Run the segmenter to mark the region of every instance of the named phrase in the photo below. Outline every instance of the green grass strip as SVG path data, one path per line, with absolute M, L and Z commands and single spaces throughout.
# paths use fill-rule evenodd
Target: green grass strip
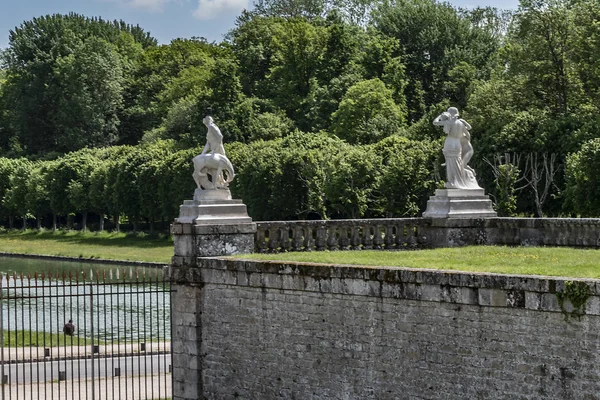
M 468 247 L 407 251 L 378 251 L 372 250 L 354 251 L 295 252 L 275 254 L 256 254 L 235 256 L 239 258 L 262 260 L 276 260 L 292 262 L 304 262 L 334 264 L 347 264 L 373 266 L 388 266 L 491 273 L 556 276 L 586 278 L 600 278 L 600 249 L 580 249 L 561 247 L 516 247 L 494 246 L 470 246 Z
M 10 331 L 4 330 L 4 346 L 13 348 L 16 347 L 47 347 L 88 345 L 92 343 L 90 339 L 83 338 L 76 336 L 72 337 L 64 334 L 56 334 L 45 332 L 36 332 L 24 330 L 16 331 Z M 103 344 L 96 341 L 94 344 Z
M 61 231 L 56 232 L 27 230 L 28 231 L 5 231 L 0 234 L 0 251 L 23 254 L 34 254 L 60 256 L 117 260 L 169 263 L 173 252 L 173 242 L 171 238 L 165 237 L 157 237 L 141 234 L 131 234 L 108 232 L 95 232 Z

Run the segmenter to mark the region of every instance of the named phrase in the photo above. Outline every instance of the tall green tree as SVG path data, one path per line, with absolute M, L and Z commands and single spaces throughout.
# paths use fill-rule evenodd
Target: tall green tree
M 27 227 L 27 219 L 29 216 L 31 211 L 28 206 L 27 198 L 29 191 L 29 182 L 34 163 L 24 159 L 20 159 L 15 165 L 9 178 L 9 186 L 2 200 L 3 206 L 7 208 L 12 215 L 22 217 L 22 228 L 24 231 Z
M 600 138 L 596 138 L 584 144 L 579 152 L 572 154 L 568 157 L 566 167 L 567 187 L 566 191 L 567 199 L 567 203 L 577 215 L 584 217 L 596 217 L 600 216 L 600 180 L 597 172 L 600 167 Z
M 406 119 L 406 112 L 394 102 L 391 90 L 387 88 L 381 80 L 376 78 L 371 80 L 362 81 L 351 87 L 343 98 L 337 110 L 332 116 L 332 121 L 331 131 L 339 137 L 353 144 L 369 144 L 377 142 L 386 137 L 396 134 Z
M 400 46 L 398 53 L 406 67 L 406 74 L 409 78 L 406 93 L 407 102 L 410 120 L 416 120 L 431 106 L 438 103 L 448 96 L 443 85 L 448 81 L 450 72 L 462 61 L 467 62 L 478 70 L 484 71 L 488 70 L 488 64 L 499 47 L 499 38 L 480 24 L 473 24 L 469 17 L 461 14 L 448 3 L 440 3 L 434 0 L 396 0 L 382 3 L 374 12 L 374 24 L 384 35 L 398 39 Z
M 509 44 L 509 74 L 522 76 L 525 87 L 532 101 L 532 106 L 539 108 L 545 108 L 555 114 L 562 115 L 568 114 L 571 109 L 576 109 L 586 102 L 583 97 L 582 87 L 572 55 L 575 35 L 574 15 L 571 9 L 571 2 L 564 0 L 523 0 L 515 17 L 515 22 L 510 33 Z
M 122 102 L 122 95 L 125 73 L 130 63 L 129 57 L 135 56 L 143 45 L 153 45 L 153 40 L 141 34 L 141 30 L 124 24 L 107 22 L 100 19 L 89 19 L 76 14 L 44 16 L 25 22 L 9 33 L 9 46 L 3 56 L 7 74 L 7 81 L 2 94 L 8 111 L 11 130 L 27 154 L 45 154 L 51 152 L 66 152 L 87 146 L 92 147 L 108 145 L 115 142 L 118 136 L 118 112 Z M 144 43 L 136 42 L 136 37 Z

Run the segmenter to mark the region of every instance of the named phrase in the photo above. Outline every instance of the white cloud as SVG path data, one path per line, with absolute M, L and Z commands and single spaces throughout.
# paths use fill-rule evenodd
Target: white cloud
M 242 11 L 243 9 L 248 8 L 248 0 L 198 0 L 198 6 L 193 14 L 196 19 L 203 20 L 208 20 L 221 15 L 234 13 L 236 14 Z
M 142 9 L 150 11 L 162 11 L 164 5 L 174 0 L 108 0 L 114 3 L 117 3 L 124 6 L 138 9 Z

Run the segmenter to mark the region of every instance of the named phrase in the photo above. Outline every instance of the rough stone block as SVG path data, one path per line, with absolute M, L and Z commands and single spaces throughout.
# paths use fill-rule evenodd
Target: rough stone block
M 540 293 L 534 292 L 525 292 L 525 308 L 533 310 L 537 310 L 540 309 L 541 303 L 541 297 Z
M 497 289 L 488 289 L 480 288 L 478 292 L 479 300 L 479 305 L 484 306 L 502 307 L 506 307 L 508 298 L 506 291 Z

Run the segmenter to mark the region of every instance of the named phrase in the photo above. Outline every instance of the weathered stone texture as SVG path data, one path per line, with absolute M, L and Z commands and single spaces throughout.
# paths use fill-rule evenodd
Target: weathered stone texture
M 562 279 L 441 272 L 392 268 L 337 267 L 301 264 L 285 264 L 209 259 L 203 261 L 190 287 L 178 287 L 174 299 L 174 335 L 186 335 L 188 342 L 174 347 L 174 370 L 176 399 L 188 399 L 186 391 L 198 390 L 207 399 L 592 399 L 600 398 L 600 309 L 598 281 L 585 280 L 592 294 L 588 302 L 588 315 L 566 322 L 558 306 L 554 291 L 565 287 Z
M 201 346 L 203 298 L 202 286 L 188 285 L 181 285 L 173 284 L 172 289 L 172 348 L 173 398 L 181 400 L 198 400 L 203 388 L 200 369 L 202 360 L 201 355 Z
M 254 252 L 304 251 L 350 249 L 377 249 L 400 250 L 419 248 L 449 247 L 481 244 L 496 245 L 521 245 L 525 246 L 540 245 L 549 246 L 600 247 L 600 219 L 558 218 L 409 218 L 397 218 L 395 219 L 369 219 L 310 221 L 280 221 L 258 222 Z

